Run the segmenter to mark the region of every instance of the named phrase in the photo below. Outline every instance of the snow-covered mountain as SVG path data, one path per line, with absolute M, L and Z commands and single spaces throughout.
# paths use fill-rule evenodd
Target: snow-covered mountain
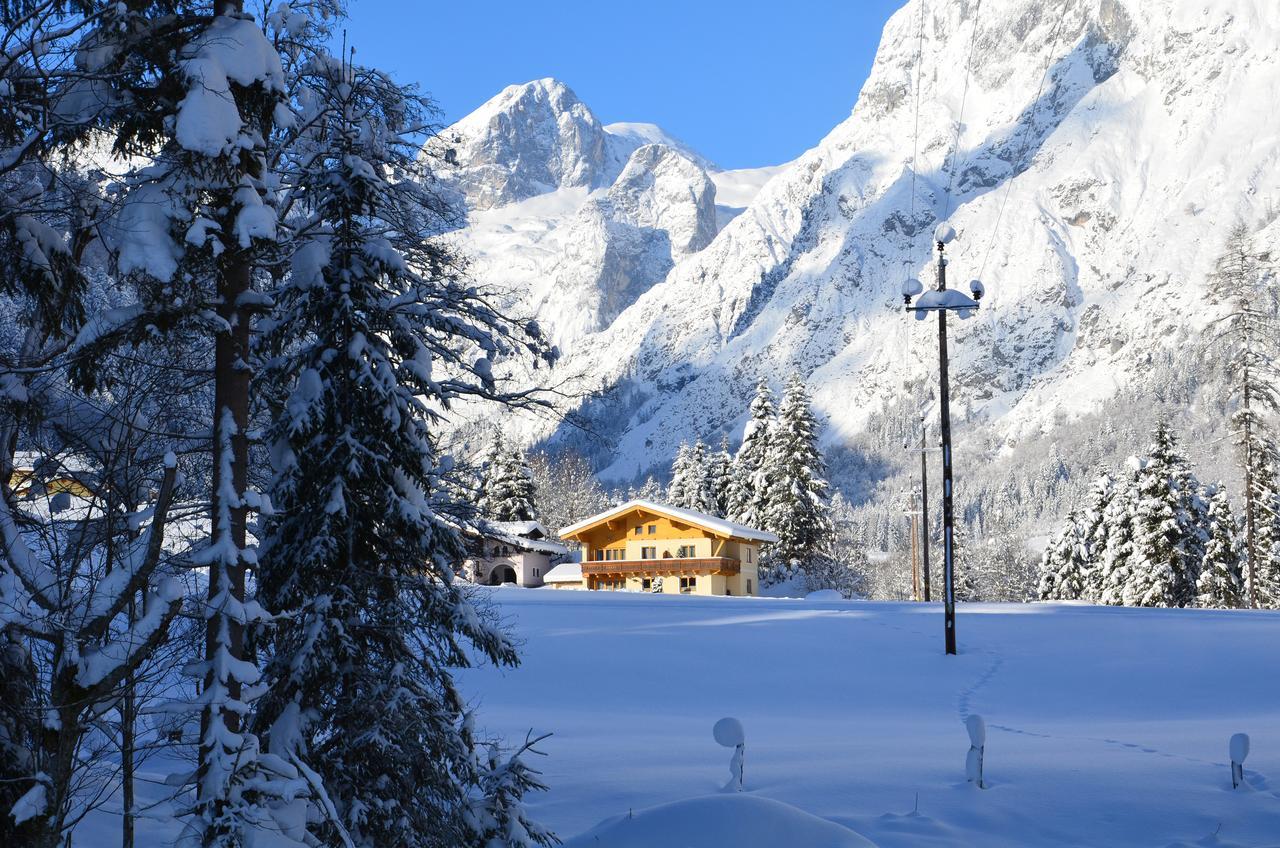
M 572 108 L 556 117 L 555 191 L 476 215 L 469 242 L 489 263 L 519 256 L 541 318 L 566 325 L 564 374 L 585 374 L 579 385 L 596 393 L 577 412 L 605 477 L 621 480 L 664 468 L 681 439 L 738 437 L 752 386 L 762 375 L 777 383 L 798 370 L 813 386 L 831 447 L 857 440 L 892 416 L 937 415 L 930 401 L 937 360 L 935 324 L 914 322 L 902 313 L 898 287 L 907 275 L 932 280 L 930 236 L 936 221 L 949 219 L 961 234 L 949 251 L 953 283 L 981 276 L 989 293 L 978 318 L 952 326 L 952 386 L 960 445 L 995 456 L 1111 403 L 1122 392 L 1161 393 L 1145 375 L 1160 357 L 1197 361 L 1197 341 L 1215 308 L 1204 300 L 1205 282 L 1229 227 L 1239 219 L 1259 231 L 1260 244 L 1280 235 L 1280 112 L 1280 15 L 1273 0 L 1005 0 L 942 4 L 911 0 L 888 22 L 877 57 L 851 115 L 810 151 L 763 184 L 704 247 L 708 201 L 694 161 L 674 147 L 660 156 L 634 148 L 624 166 L 617 139 Z M 532 224 L 540 204 L 558 204 L 556 224 Z M 581 429 L 532 433 L 586 445 Z M 669 235 L 669 255 L 633 233 Z M 633 188 L 610 183 L 615 168 Z M 516 125 L 485 118 L 489 128 Z M 569 211 L 566 191 L 580 191 Z
M 742 210 L 776 169 L 725 171 L 651 123 L 617 123 L 604 126 L 565 84 L 551 78 L 509 87 L 434 139 L 442 178 L 461 193 L 469 207 L 469 225 L 459 236 L 463 250 L 474 258 L 476 278 L 511 291 L 524 310 L 536 314 L 554 341 L 569 353 L 578 338 L 603 331 L 651 286 L 663 280 L 676 263 L 707 246 L 724 224 Z M 718 185 L 724 185 L 728 203 L 717 205 Z

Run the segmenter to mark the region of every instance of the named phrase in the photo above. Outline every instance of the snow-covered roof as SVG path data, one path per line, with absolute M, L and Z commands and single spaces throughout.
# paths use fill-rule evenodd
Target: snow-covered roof
M 515 522 L 486 522 L 482 533 L 486 538 L 493 539 L 523 550 L 556 556 L 566 554 L 569 549 L 553 539 L 545 526 L 536 521 L 519 521 Z
M 561 529 L 560 536 L 566 537 L 598 524 L 636 510 L 651 512 L 701 527 L 719 535 L 771 543 L 779 540 L 774 534 L 722 518 L 683 508 L 670 506 L 643 499 L 633 499 L 609 510 Z
M 540 537 L 544 538 L 550 535 L 546 527 L 537 521 L 515 521 L 497 522 L 488 522 L 488 526 L 513 535 L 535 538 Z
M 581 562 L 566 562 L 555 566 L 546 573 L 543 578 L 545 583 L 575 582 L 580 582 L 582 578 Z

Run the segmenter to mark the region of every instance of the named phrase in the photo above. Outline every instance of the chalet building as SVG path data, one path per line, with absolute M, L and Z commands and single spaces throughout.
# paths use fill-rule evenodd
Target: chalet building
M 525 587 L 538 587 L 543 585 L 546 575 L 552 570 L 552 560 L 567 554 L 569 549 L 553 540 L 545 527 L 537 521 L 523 522 L 489 522 L 480 536 L 472 540 L 471 547 L 473 554 L 463 565 L 463 574 L 471 582 L 494 586 L 510 583 Z
M 583 588 L 711 595 L 755 595 L 759 588 L 758 569 L 760 544 L 778 541 L 775 535 L 710 515 L 642 500 L 634 500 L 560 530 L 561 539 L 577 541 L 582 547 L 581 573 Z

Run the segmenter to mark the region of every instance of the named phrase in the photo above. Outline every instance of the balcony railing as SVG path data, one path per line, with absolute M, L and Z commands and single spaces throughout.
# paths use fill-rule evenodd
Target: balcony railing
M 669 557 L 657 559 L 627 560 L 594 560 L 582 563 L 582 573 L 584 577 L 607 575 L 640 576 L 688 575 L 714 574 L 730 576 L 741 573 L 741 562 L 736 559 L 721 557 L 702 558 L 686 557 Z

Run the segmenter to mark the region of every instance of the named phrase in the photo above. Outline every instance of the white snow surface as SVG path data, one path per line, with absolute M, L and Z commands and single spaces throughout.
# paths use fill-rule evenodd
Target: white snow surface
M 682 848 L 696 846 L 735 848 L 779 848 L 783 846 L 802 846 L 806 848 L 874 848 L 873 844 L 849 829 L 769 798 L 734 793 L 701 797 L 658 806 L 629 815 L 616 816 L 588 832 L 565 842 L 565 848 Z
M 864 837 L 882 848 L 957 846 L 1275 846 L 1280 819 L 1280 614 L 1271 612 L 1105 608 L 1076 604 L 959 604 L 959 656 L 945 657 L 940 604 L 680 596 L 503 588 L 488 590 L 523 642 L 523 664 L 516 670 L 479 669 L 464 673 L 464 690 L 484 703 L 477 714 L 482 728 L 520 739 L 530 727 L 555 734 L 539 746 L 549 755 L 535 762 L 552 789 L 532 802 L 532 813 L 576 846 L 674 846 L 700 848 L 864 843 L 724 838 L 734 816 L 766 815 L 767 810 L 717 810 L 724 773 L 725 754 L 710 733 L 719 717 L 735 715 L 747 729 L 744 797 L 777 801 L 848 830 L 829 839 Z M 985 791 L 966 783 L 967 717 L 980 713 L 986 721 Z M 1245 771 L 1252 788 L 1232 792 L 1227 747 L 1233 732 L 1249 731 L 1255 744 Z
M 959 656 L 944 656 L 942 609 L 936 604 L 664 595 L 506 588 L 482 589 L 522 643 L 518 669 L 479 668 L 461 672 L 464 695 L 477 706 L 478 731 L 520 741 L 530 729 L 552 733 L 533 762 L 551 789 L 529 798 L 531 812 L 575 848 L 734 848 L 865 845 L 857 835 L 882 848 L 1081 846 L 1188 848 L 1262 848 L 1277 845 L 1280 815 L 1280 612 L 1107 608 L 1078 604 L 959 604 Z M 183 764 L 158 758 L 146 763 L 139 778 L 139 845 L 170 844 L 180 828 L 161 805 L 164 776 Z M 723 793 L 726 753 L 711 734 L 718 718 L 737 717 L 747 730 L 744 792 Z M 83 848 L 110 848 L 119 844 L 118 797 L 77 827 L 74 844 Z M 967 718 L 979 713 L 987 720 L 983 791 L 966 782 Z M 1254 746 L 1244 769 L 1248 788 L 1231 790 L 1228 742 L 1237 731 L 1250 733 Z M 757 840 L 737 827 L 749 821 L 763 832 Z M 267 837 L 262 848 L 297 844 Z

